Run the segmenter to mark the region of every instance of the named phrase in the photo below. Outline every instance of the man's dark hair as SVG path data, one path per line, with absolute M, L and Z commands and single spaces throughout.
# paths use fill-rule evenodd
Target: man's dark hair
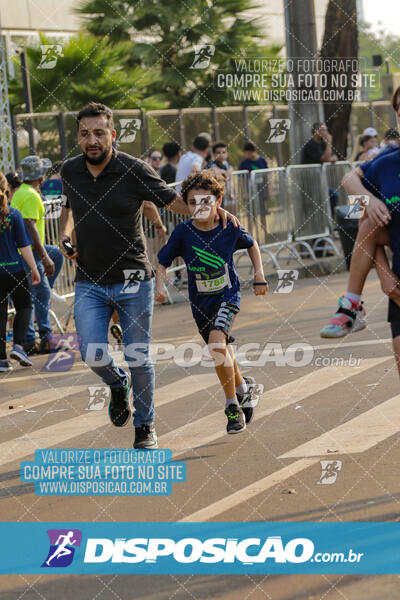
M 209 148 L 210 144 L 208 140 L 204 137 L 200 136 L 197 136 L 193 141 L 193 146 L 196 150 L 203 151 Z
M 81 119 L 85 117 L 92 117 L 104 115 L 106 118 L 108 127 L 112 130 L 114 129 L 113 114 L 111 109 L 102 103 L 91 102 L 80 110 L 76 118 L 77 128 L 79 128 L 79 124 Z
M 215 153 L 218 148 L 227 148 L 227 144 L 222 141 L 218 141 L 213 144 L 212 149 L 213 153 Z
M 312 126 L 311 132 L 313 136 L 315 132 L 321 127 L 322 123 L 320 122 L 315 122 Z
M 180 151 L 181 149 L 178 143 L 174 142 L 168 142 L 163 145 L 162 150 L 163 153 L 166 157 L 168 159 L 174 158 Z
M 190 174 L 182 183 L 181 194 L 184 201 L 187 205 L 187 200 L 188 192 L 192 189 L 204 189 L 219 198 L 223 195 L 225 186 L 226 178 L 217 174 L 213 169 L 207 169 L 199 172 Z
M 392 128 L 391 128 L 387 130 L 384 136 L 385 141 L 386 140 L 395 139 L 397 140 L 400 139 L 400 135 L 398 131 Z
M 252 152 L 256 150 L 256 149 L 255 145 L 251 142 L 247 142 L 243 147 L 243 151 L 250 151 Z

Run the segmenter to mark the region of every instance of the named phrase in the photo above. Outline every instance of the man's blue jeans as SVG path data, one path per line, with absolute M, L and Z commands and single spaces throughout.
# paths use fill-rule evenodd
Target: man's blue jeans
M 128 382 L 128 377 L 125 371 L 115 365 L 114 361 L 108 352 L 108 327 L 114 308 L 118 313 L 123 334 L 124 355 L 130 369 L 133 397 L 135 427 L 152 423 L 154 419 L 154 369 L 150 354 L 151 325 L 153 310 L 153 280 L 137 282 L 137 292 L 123 293 L 124 283 L 102 286 L 86 282 L 77 282 L 75 289 L 74 318 L 83 361 L 108 385 L 112 388 L 120 387 Z
M 26 268 L 31 288 L 31 294 L 33 307 L 25 341 L 28 345 L 34 342 L 35 338 L 34 317 L 35 314 L 40 338 L 42 339 L 51 334 L 52 328 L 49 320 L 50 298 L 50 293 L 56 279 L 63 265 L 64 258 L 57 246 L 44 245 L 46 251 L 55 264 L 55 270 L 54 275 L 48 278 L 44 272 L 43 266 L 37 254 L 34 251 L 34 256 L 37 267 L 40 274 L 41 280 L 38 285 L 32 286 L 29 267 L 26 264 Z

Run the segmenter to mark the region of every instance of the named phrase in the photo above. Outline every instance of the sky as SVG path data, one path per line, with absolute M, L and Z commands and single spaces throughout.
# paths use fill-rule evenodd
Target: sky
M 364 12 L 364 20 L 368 22 L 372 25 L 373 30 L 378 30 L 383 29 L 390 33 L 393 33 L 400 37 L 400 4 L 399 0 L 362 0 Z

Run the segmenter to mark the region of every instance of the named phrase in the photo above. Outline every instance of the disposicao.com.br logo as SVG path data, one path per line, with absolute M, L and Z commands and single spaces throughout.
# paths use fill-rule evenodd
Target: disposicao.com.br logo
M 309 562 L 359 562 L 364 554 L 354 552 L 350 549 L 347 553 L 314 552 L 314 543 L 309 538 L 294 538 L 284 543 L 281 536 L 270 536 L 266 538 L 246 538 L 241 540 L 234 538 L 210 538 L 203 540 L 191 537 L 176 540 L 169 538 L 118 538 L 114 539 L 92 538 L 87 539 L 84 559 L 85 563 L 148 563 L 156 563 L 165 559 L 182 564 L 205 563 L 233 563 L 237 562 L 247 565 L 264 563 L 270 561 L 277 563 L 291 563 L 296 564 Z

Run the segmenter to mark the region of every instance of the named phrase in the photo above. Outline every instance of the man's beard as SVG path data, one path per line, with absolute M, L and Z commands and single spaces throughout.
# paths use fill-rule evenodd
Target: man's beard
M 89 164 L 96 165 L 102 163 L 107 157 L 109 155 L 110 149 L 104 151 L 97 157 L 93 157 L 89 156 L 86 152 L 84 152 L 86 159 L 86 160 Z

